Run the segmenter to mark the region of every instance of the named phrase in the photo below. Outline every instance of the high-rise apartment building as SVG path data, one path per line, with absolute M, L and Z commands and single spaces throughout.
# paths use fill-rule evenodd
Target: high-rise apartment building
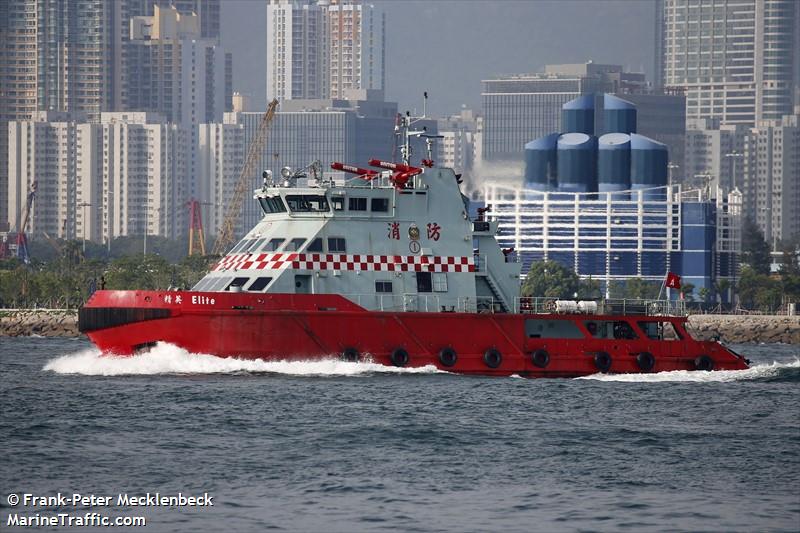
M 385 85 L 385 15 L 381 9 L 357 0 L 270 0 L 267 9 L 267 99 L 312 99 L 345 98 L 350 90 L 383 90 Z
M 749 129 L 744 139 L 743 160 L 744 213 L 760 227 L 767 241 L 776 249 L 779 242 L 796 240 L 800 235 L 800 114 L 786 115 L 779 121 L 764 121 Z
M 385 86 L 385 15 L 381 9 L 369 4 L 363 4 L 359 1 L 333 0 L 327 8 L 329 39 L 329 98 L 344 98 L 348 89 L 362 89 L 383 90 Z
M 800 82 L 800 4 L 795 0 L 656 0 L 656 38 L 660 40 L 656 48 L 656 66 L 665 86 L 682 89 L 686 94 L 686 118 L 718 118 L 725 124 L 743 124 L 751 126 L 763 120 L 778 120 L 792 113 Z
M 325 8 L 312 1 L 282 0 L 270 0 L 267 9 L 267 72 L 266 77 L 267 99 L 324 98 L 329 92 L 327 32 Z
M 714 192 L 718 187 L 726 194 L 734 188 L 744 191 L 744 178 L 747 167 L 743 160 L 744 143 L 749 130 L 746 126 L 734 124 L 721 125 L 719 119 L 706 118 L 704 119 L 688 119 L 687 124 L 686 135 L 684 181 L 700 187 L 708 186 Z
M 237 181 L 241 172 L 248 146 L 244 139 L 244 125 L 234 123 L 212 123 L 199 126 L 199 139 L 197 173 L 197 195 L 196 199 L 200 200 L 204 226 L 209 234 L 217 234 L 224 218 L 226 209 L 234 194 Z M 253 222 L 254 208 L 248 195 L 242 208 L 243 216 L 239 218 Z M 236 228 L 236 233 L 241 234 L 250 229 L 251 225 L 246 227 L 241 220 Z
M 4 162 L 9 159 L 8 146 L 8 121 L 31 119 L 37 108 L 36 91 L 36 12 L 34 2 L 16 2 L 2 1 L 0 5 L 0 231 L 9 230 L 7 209 L 8 203 L 8 167 Z
M 185 233 L 189 175 L 188 166 L 190 134 L 185 128 L 165 122 L 162 115 L 140 112 L 102 112 L 99 121 L 74 120 L 74 115 L 61 112 L 35 112 L 32 120 L 9 122 L 9 195 L 6 208 L 12 221 L 17 220 L 25 205 L 26 197 L 33 182 L 37 182 L 37 195 L 31 215 L 29 231 L 72 239 L 87 239 L 102 243 L 120 236 L 148 234 L 176 238 Z

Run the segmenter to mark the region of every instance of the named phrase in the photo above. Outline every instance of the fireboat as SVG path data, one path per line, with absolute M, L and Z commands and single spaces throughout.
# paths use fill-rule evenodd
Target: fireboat
M 368 169 L 334 162 L 331 169 L 353 176 L 341 182 L 324 176 L 319 162 L 298 171 L 285 167 L 278 178 L 265 170 L 263 185 L 253 194 L 264 216 L 191 290 L 97 290 L 79 312 L 79 328 L 105 354 L 130 357 L 164 341 L 191 352 L 245 359 L 308 361 L 335 358 L 403 367 L 433 366 L 452 373 L 533 377 L 575 377 L 599 373 L 644 373 L 683 370 L 737 370 L 749 368 L 747 360 L 719 342 L 695 340 L 687 330 L 684 302 L 669 300 L 621 300 L 581 301 L 520 297 L 521 262 L 496 242 L 498 223 L 485 213 L 473 218 L 469 214 L 469 200 L 461 193 L 460 180 L 452 169 L 435 167 L 432 157 L 433 135 L 411 130 L 412 116 L 400 117 L 401 163 L 370 159 Z M 418 167 L 411 164 L 411 137 L 424 137 L 429 152 Z

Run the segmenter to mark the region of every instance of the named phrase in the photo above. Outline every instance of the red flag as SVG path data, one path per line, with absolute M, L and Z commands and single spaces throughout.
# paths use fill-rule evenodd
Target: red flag
M 672 272 L 668 272 L 666 277 L 665 286 L 669 288 L 680 289 L 681 287 L 681 277 L 676 274 Z

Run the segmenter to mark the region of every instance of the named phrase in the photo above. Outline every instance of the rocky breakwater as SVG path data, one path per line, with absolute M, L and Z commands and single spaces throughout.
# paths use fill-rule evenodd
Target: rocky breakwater
M 76 310 L 31 309 L 27 310 L 15 309 L 13 310 L 0 310 L 0 336 L 28 336 L 37 335 L 51 337 L 75 337 L 80 335 L 77 323 L 78 316 Z
M 710 340 L 716 338 L 729 343 L 778 343 L 800 344 L 800 316 L 750 315 L 690 315 L 688 323 L 688 329 L 693 336 L 702 340 Z

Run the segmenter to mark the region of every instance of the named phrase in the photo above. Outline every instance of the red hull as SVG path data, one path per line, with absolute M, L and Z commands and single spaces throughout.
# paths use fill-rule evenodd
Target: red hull
M 586 320 L 626 320 L 635 328 L 637 320 L 654 319 L 646 316 L 556 315 L 390 312 L 367 311 L 339 295 L 313 295 L 139 291 L 97 291 L 81 311 L 81 329 L 105 353 L 128 355 L 161 341 L 173 344 L 192 352 L 248 359 L 281 360 L 304 360 L 338 357 L 350 348 L 380 364 L 392 364 L 392 353 L 401 348 L 408 353 L 407 367 L 431 365 L 455 373 L 546 377 L 572 377 L 597 373 L 596 353 L 605 351 L 611 358 L 609 372 L 618 373 L 642 372 L 636 356 L 644 352 L 652 354 L 655 363 L 651 371 L 695 370 L 697 358 L 705 355 L 712 359 L 714 370 L 736 370 L 748 368 L 745 359 L 716 342 L 693 340 L 684 328 L 685 318 L 658 317 L 671 322 L 683 339 L 670 341 L 649 339 L 637 328 L 638 339 L 593 339 L 583 325 Z M 586 339 L 527 338 L 524 325 L 527 319 L 575 320 Z M 457 354 L 456 364 L 446 367 L 440 360 L 440 351 L 451 347 Z M 545 349 L 550 359 L 544 368 L 533 363 L 532 352 Z M 493 349 L 501 354 L 500 365 L 492 369 L 485 360 L 486 351 Z

